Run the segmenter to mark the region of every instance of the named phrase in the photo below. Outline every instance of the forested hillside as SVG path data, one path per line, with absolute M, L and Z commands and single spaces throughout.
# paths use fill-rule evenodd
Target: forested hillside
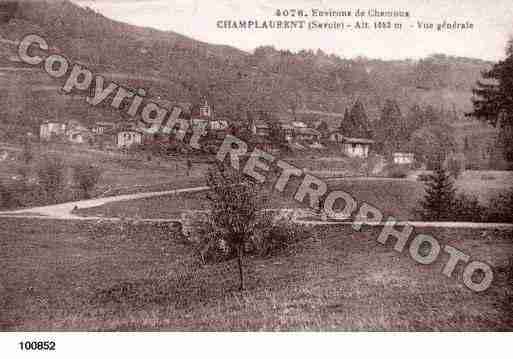
M 291 116 L 302 113 L 317 113 L 313 117 L 323 117 L 321 113 L 341 113 L 359 98 L 371 122 L 378 121 L 386 100 L 393 99 L 398 103 L 404 113 L 415 104 L 432 105 L 442 113 L 455 114 L 461 118 L 464 112 L 471 110 L 471 90 L 483 70 L 492 65 L 480 60 L 436 55 L 420 60 L 385 61 L 362 58 L 348 59 L 318 50 L 306 50 L 296 53 L 265 47 L 256 48 L 252 54 L 231 47 L 204 43 L 173 32 L 144 28 L 113 21 L 90 9 L 81 7 L 67 0 L 43 1 L 20 1 L 4 2 L 0 15 L 0 35 L 3 39 L 18 40 L 28 33 L 38 33 L 47 38 L 57 51 L 76 61 L 80 61 L 99 73 L 116 76 L 116 80 L 129 86 L 146 88 L 151 96 L 161 96 L 173 101 L 197 102 L 201 97 L 208 97 L 219 115 L 236 121 L 250 112 L 266 111 Z M 63 100 L 56 90 L 58 83 L 37 73 L 12 69 L 21 65 L 15 62 L 15 46 L 2 40 L 0 53 L 2 69 L 0 100 L 2 104 L 2 122 L 17 118 L 16 122 L 34 127 L 43 117 L 62 116 L 101 117 L 117 115 L 100 113 L 68 100 Z M 341 118 L 333 116 L 326 118 L 331 127 L 337 127 Z M 7 107 L 8 103 L 14 103 L 18 109 Z

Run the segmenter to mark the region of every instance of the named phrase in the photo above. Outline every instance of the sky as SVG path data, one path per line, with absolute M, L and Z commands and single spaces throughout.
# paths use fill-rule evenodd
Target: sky
M 205 42 L 230 45 L 249 52 L 258 46 L 271 45 L 279 49 L 289 49 L 295 51 L 303 49 L 321 50 L 347 58 L 362 56 L 372 58 L 391 59 L 420 58 L 434 53 L 477 58 L 496 61 L 504 57 L 506 44 L 513 32 L 513 0 L 246 0 L 242 1 L 230 0 L 72 0 L 82 6 L 88 6 L 110 18 L 136 25 L 151 27 L 162 30 L 170 30 Z M 217 22 L 221 20 L 300 20 L 296 18 L 275 17 L 277 9 L 303 9 L 309 16 L 303 20 L 309 21 L 350 23 L 354 26 L 357 20 L 366 21 L 372 26 L 374 21 L 387 21 L 402 22 L 403 30 L 346 29 L 342 30 L 230 30 L 217 27 Z M 311 9 L 330 10 L 363 10 L 376 9 L 409 11 L 409 18 L 313 17 Z M 471 22 L 475 28 L 467 30 L 436 30 L 436 23 Z M 435 30 L 419 30 L 417 21 L 435 24 Z

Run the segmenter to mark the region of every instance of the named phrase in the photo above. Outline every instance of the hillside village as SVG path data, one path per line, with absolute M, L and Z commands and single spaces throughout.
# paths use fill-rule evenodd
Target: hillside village
M 58 142 L 96 147 L 124 150 L 146 145 L 150 146 L 155 143 L 165 144 L 163 133 L 149 134 L 139 128 L 136 120 L 116 124 L 108 122 L 96 122 L 90 126 L 86 126 L 77 121 L 70 120 L 68 121 L 45 121 L 40 126 L 39 139 L 44 142 Z M 271 138 L 272 125 L 271 121 L 256 120 L 249 123 L 248 130 L 252 134 L 251 143 L 272 151 L 275 148 L 285 144 L 291 148 L 304 150 L 313 149 L 325 149 L 325 144 L 337 147 L 340 155 L 365 159 L 369 154 L 371 146 L 374 142 L 370 139 L 345 137 L 340 131 L 327 131 L 323 133 L 301 121 L 294 121 L 278 120 L 276 129 L 282 137 L 283 143 Z M 226 134 L 231 133 L 233 124 L 229 124 L 227 120 L 217 119 L 211 105 L 206 101 L 199 106 L 185 104 L 178 119 L 188 121 L 189 133 L 200 127 L 205 129 L 203 137 L 213 139 L 222 140 Z M 401 163 L 414 163 L 411 153 L 397 161 Z M 174 134 L 170 134 L 167 142 L 172 142 Z
M 344 131 L 344 122 L 348 118 L 340 116 L 340 125 L 332 130 L 323 120 L 309 120 L 294 119 L 291 115 L 270 119 L 247 119 L 243 122 L 227 120 L 217 117 L 211 105 L 205 100 L 200 104 L 180 103 L 181 114 L 179 119 L 189 122 L 188 131 L 189 135 L 196 129 L 201 127 L 205 129 L 200 141 L 206 148 L 210 145 L 218 145 L 227 134 L 250 135 L 247 139 L 251 144 L 272 152 L 284 150 L 287 156 L 296 151 L 314 156 L 322 153 L 366 160 L 372 154 L 382 155 L 394 164 L 412 166 L 416 163 L 414 150 L 415 144 L 406 140 L 391 147 L 387 146 L 388 152 L 376 148 L 373 138 L 352 137 Z M 174 134 L 165 135 L 161 133 L 149 134 L 140 128 L 141 123 L 134 119 L 120 122 L 97 121 L 86 125 L 76 120 L 42 121 L 39 130 L 39 139 L 44 143 L 65 143 L 103 149 L 127 151 L 148 148 L 156 144 L 160 145 L 164 153 L 173 154 Z M 476 120 L 456 121 L 452 126 L 458 135 L 454 139 L 456 147 L 451 149 L 452 155 L 461 155 L 468 169 L 485 169 L 500 166 L 504 162 L 497 147 L 496 130 L 480 125 Z M 426 165 L 421 160 L 417 158 L 417 166 Z
M 414 143 L 416 139 L 433 137 L 417 131 L 427 126 L 426 132 L 433 134 L 433 126 L 441 126 L 453 133 L 454 147 L 443 150 L 465 160 L 468 169 L 503 169 L 509 167 L 498 154 L 497 130 L 464 116 L 471 110 L 471 91 L 481 72 L 491 64 L 478 60 L 435 55 L 419 61 L 388 61 L 343 59 L 321 52 L 301 51 L 296 54 L 267 47 L 257 48 L 252 55 L 233 48 L 206 44 L 169 32 L 157 40 L 152 31 L 134 26 L 113 22 L 90 9 L 77 6 L 67 1 L 61 1 L 58 7 L 54 1 L 45 8 L 41 2 L 21 5 L 0 26 L 3 82 L 6 90 L 0 91 L 1 111 L 0 137 L 22 143 L 26 133 L 36 133 L 45 143 L 58 141 L 97 148 L 127 148 L 133 145 L 149 145 L 156 140 L 137 132 L 132 119 L 121 117 L 114 111 L 104 108 L 92 109 L 83 103 L 83 94 L 63 95 L 59 90 L 60 86 L 33 70 L 22 66 L 17 58 L 14 44 L 17 37 L 27 27 L 45 34 L 55 43 L 55 50 L 64 51 L 78 63 L 133 88 L 143 88 L 151 91 L 151 97 L 182 107 L 184 119 L 191 121 L 209 121 L 210 135 L 215 137 L 227 132 L 250 132 L 261 147 L 275 147 L 308 154 L 367 158 L 373 153 L 384 157 L 389 162 L 430 167 L 425 144 Z M 207 100 L 212 116 L 200 115 L 200 109 Z M 81 35 L 81 26 L 88 26 L 87 37 Z M 81 45 L 79 50 L 69 39 Z M 95 38 L 103 38 L 101 45 Z

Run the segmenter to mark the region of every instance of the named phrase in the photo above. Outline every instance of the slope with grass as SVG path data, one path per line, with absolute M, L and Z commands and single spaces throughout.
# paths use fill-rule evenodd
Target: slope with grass
M 88 223 L 56 222 L 15 219 L 2 219 L 0 225 L 0 274 L 1 294 L 0 330 L 378 330 L 511 330 L 513 326 L 511 302 L 512 298 L 511 265 L 507 266 L 513 255 L 512 232 L 451 229 L 423 229 L 423 233 L 432 233 L 443 243 L 451 244 L 475 258 L 486 261 L 495 267 L 495 282 L 487 292 L 475 294 L 461 284 L 462 268 L 458 265 L 452 279 L 441 275 L 442 266 L 447 260 L 445 253 L 432 266 L 422 266 L 414 263 L 407 253 L 400 255 L 392 251 L 393 242 L 385 246 L 376 243 L 379 228 L 357 233 L 346 227 L 317 228 L 313 238 L 290 248 L 276 257 L 266 259 L 246 258 L 246 268 L 248 288 L 244 293 L 237 292 L 236 266 L 232 262 L 202 266 L 194 259 L 191 248 L 165 228 L 149 226 L 126 228 L 93 225 Z
M 208 165 L 202 158 L 196 158 L 191 171 L 187 173 L 186 159 L 178 156 L 170 157 L 158 157 L 142 153 L 124 154 L 124 153 L 87 148 L 79 145 L 33 143 L 31 152 L 33 157 L 28 164 L 23 162 L 21 146 L 10 146 L 0 143 L 0 153 L 7 151 L 7 159 L 0 161 L 0 184 L 7 184 L 27 178 L 30 184 L 37 180 L 37 169 L 44 161 L 46 157 L 55 157 L 62 158 L 65 163 L 63 190 L 63 201 L 75 199 L 70 196 L 64 196 L 65 192 L 70 192 L 72 185 L 72 177 L 71 168 L 78 164 L 92 164 L 100 169 L 101 175 L 93 193 L 93 197 L 107 196 L 143 192 L 163 191 L 173 189 L 198 186 L 204 184 L 204 172 Z M 48 204 L 41 199 L 41 203 L 22 203 L 22 207 L 38 206 Z

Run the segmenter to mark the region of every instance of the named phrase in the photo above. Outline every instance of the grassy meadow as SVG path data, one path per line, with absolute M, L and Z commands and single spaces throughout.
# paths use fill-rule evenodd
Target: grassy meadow
M 393 242 L 384 246 L 376 242 L 379 227 L 355 233 L 349 226 L 314 227 L 312 239 L 294 245 L 272 258 L 245 258 L 247 289 L 242 293 L 238 291 L 237 267 L 234 262 L 203 265 L 196 258 L 192 247 L 167 227 L 144 224 L 131 228 L 121 228 L 121 224 L 17 219 L 0 219 L 0 330 L 308 330 L 511 330 L 513 326 L 511 266 L 507 265 L 513 255 L 512 232 L 452 229 L 423 229 L 422 233 L 432 233 L 443 243 L 452 244 L 475 259 L 487 261 L 495 267 L 495 282 L 487 291 L 477 294 L 465 288 L 461 281 L 462 268 L 458 266 L 452 279 L 442 276 L 441 270 L 448 257 L 445 253 L 432 265 L 424 266 L 415 263 L 407 253 L 398 254 L 392 250 Z
M 34 143 L 32 147 L 33 158 L 28 166 L 32 170 L 27 174 L 31 177 L 35 177 L 38 163 L 41 163 L 45 156 L 56 156 L 62 158 L 67 166 L 86 163 L 96 165 L 101 171 L 101 175 L 95 190 L 95 195 L 112 195 L 148 191 L 165 190 L 204 184 L 204 173 L 207 166 L 200 157 L 194 162 L 192 170 L 188 176 L 187 174 L 185 157 L 178 156 L 165 158 L 151 157 L 141 154 L 124 154 L 120 152 L 104 151 L 86 148 L 79 145 Z M 9 158 L 0 162 L 0 182 L 9 180 L 20 175 L 20 169 L 27 167 L 21 159 L 22 147 L 5 146 L 0 143 L 0 153 L 6 147 L 9 154 Z

